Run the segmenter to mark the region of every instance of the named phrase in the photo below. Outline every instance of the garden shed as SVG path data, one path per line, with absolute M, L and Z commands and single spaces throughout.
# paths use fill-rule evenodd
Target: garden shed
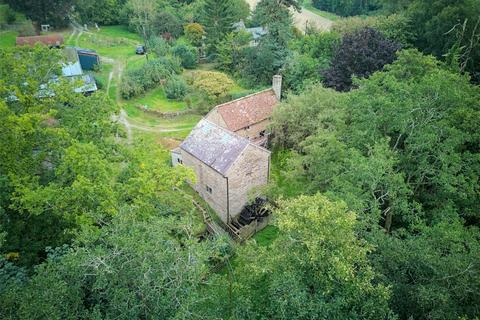
M 94 50 L 84 49 L 76 48 L 78 49 L 76 49 L 81 66 L 83 70 L 94 70 L 96 67 L 100 65 L 100 59 L 98 54 Z

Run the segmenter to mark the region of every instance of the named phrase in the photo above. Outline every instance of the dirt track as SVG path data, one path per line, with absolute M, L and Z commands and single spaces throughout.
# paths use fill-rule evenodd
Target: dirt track
M 302 8 L 302 10 L 300 13 L 292 10 L 294 20 L 295 24 L 299 29 L 304 31 L 307 25 L 314 26 L 318 29 L 323 30 L 329 30 L 332 25 L 332 21 L 318 15 L 306 9 Z M 253 9 L 260 0 L 246 0 Z

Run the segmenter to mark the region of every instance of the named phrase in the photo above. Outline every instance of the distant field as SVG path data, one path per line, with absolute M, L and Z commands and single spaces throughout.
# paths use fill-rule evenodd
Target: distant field
M 320 10 L 314 7 L 312 3 L 312 0 L 304 0 L 303 5 L 304 8 L 316 14 L 332 21 L 337 21 L 335 20 L 341 19 L 341 17 L 333 13 L 332 13 L 325 11 Z

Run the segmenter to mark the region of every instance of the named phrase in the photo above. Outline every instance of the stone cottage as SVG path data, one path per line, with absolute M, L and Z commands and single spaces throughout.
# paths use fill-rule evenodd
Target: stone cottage
M 255 144 L 263 146 L 267 140 L 267 129 L 271 121 L 271 117 L 274 110 L 280 101 L 281 95 L 282 77 L 279 75 L 274 75 L 272 88 L 235 100 L 217 106 L 210 111 L 205 118 L 211 122 L 216 124 L 243 137 L 247 138 Z
M 197 125 L 179 147 L 172 152 L 172 160 L 175 165 L 181 164 L 194 169 L 197 179 L 194 188 L 208 203 L 217 213 L 224 222 L 228 224 L 235 220 L 249 200 L 249 193 L 253 188 L 267 184 L 269 179 L 270 152 L 247 138 L 214 123 L 204 118 Z

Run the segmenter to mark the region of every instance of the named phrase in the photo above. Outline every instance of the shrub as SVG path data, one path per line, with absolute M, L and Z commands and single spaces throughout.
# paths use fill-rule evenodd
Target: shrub
M 168 79 L 166 83 L 164 88 L 167 98 L 171 99 L 180 100 L 184 98 L 186 94 L 187 90 L 187 85 L 185 81 L 181 78 L 179 77 L 170 77 L 172 78 Z
M 120 89 L 123 98 L 128 99 L 141 94 L 148 90 L 169 79 L 175 74 L 181 73 L 181 68 L 179 62 L 175 59 L 164 57 L 160 57 L 162 58 L 150 60 L 141 67 L 133 70 L 128 70 L 122 80 L 122 83 Z
M 222 97 L 225 97 L 232 88 L 234 86 L 234 82 L 225 74 L 220 72 L 208 71 L 198 71 L 193 74 L 192 84 L 195 88 L 205 93 L 208 97 L 208 98 L 217 100 Z
M 371 16 L 366 18 L 354 17 L 339 20 L 334 23 L 332 30 L 333 31 L 343 35 L 359 31 L 368 27 L 373 28 L 379 31 L 387 38 L 398 42 L 405 46 L 410 46 L 414 41 L 416 37 L 411 24 L 410 18 L 403 14 L 394 14 L 387 16 Z
M 172 74 L 180 74 L 182 71 L 181 63 L 179 59 L 177 57 L 163 56 L 165 57 L 160 57 L 156 60 L 161 64 Z
M 170 52 L 170 46 L 166 40 L 160 37 L 159 37 L 153 36 L 155 37 L 150 37 L 147 41 L 147 47 L 149 51 L 155 53 L 158 57 L 162 57 L 167 56 Z
M 19 30 L 19 36 L 35 36 L 36 34 L 35 28 L 34 27 L 32 23 L 26 23 L 22 25 L 22 26 Z
M 190 42 L 193 45 L 198 47 L 201 46 L 203 37 L 205 35 L 205 31 L 202 25 L 198 23 L 189 23 L 184 26 L 184 32 L 186 37 Z
M 193 47 L 185 44 L 177 44 L 172 50 L 172 52 L 174 56 L 179 58 L 183 67 L 188 69 L 192 69 L 197 65 L 198 61 L 198 54 L 196 48 Z
M 396 58 L 396 52 L 402 47 L 399 43 L 385 38 L 382 34 L 374 29 L 367 28 L 354 33 L 345 35 L 340 46 L 335 55 L 331 63 L 331 67 L 322 73 L 325 78 L 324 83 L 327 87 L 333 88 L 338 91 L 348 91 L 353 88 L 352 76 L 356 76 L 362 78 L 367 78 L 375 72 L 382 69 L 384 65 L 392 63 Z

